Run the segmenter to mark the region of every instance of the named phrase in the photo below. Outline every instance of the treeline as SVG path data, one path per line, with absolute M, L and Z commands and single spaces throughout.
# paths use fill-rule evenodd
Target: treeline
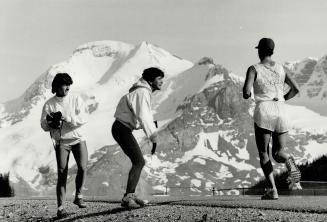
M 301 181 L 316 181 L 327 182 L 327 156 L 323 156 L 315 160 L 311 163 L 306 163 L 298 166 L 301 172 Z M 286 170 L 278 174 L 275 174 L 275 182 L 278 190 L 279 189 L 288 189 L 288 185 L 286 181 L 288 174 Z M 250 188 L 249 189 L 247 193 L 252 194 L 258 192 L 258 193 L 262 192 L 263 189 L 267 187 L 267 183 L 265 179 L 264 180 L 264 176 L 259 182 Z M 320 186 L 321 188 L 321 184 L 316 185 L 313 183 L 301 183 L 301 184 L 304 189 L 307 188 L 313 188 L 316 186 Z M 322 186 L 326 186 L 325 188 L 327 188 L 327 187 L 327 183 Z
M 1 174 L 0 172 L 0 197 L 10 197 L 14 196 L 14 190 L 12 186 L 10 184 L 9 177 L 9 173 Z

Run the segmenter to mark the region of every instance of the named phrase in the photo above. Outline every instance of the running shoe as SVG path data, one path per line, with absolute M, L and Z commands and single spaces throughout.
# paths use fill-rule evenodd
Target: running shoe
M 132 196 L 135 202 L 142 207 L 146 206 L 146 205 L 148 202 L 149 201 L 143 200 L 139 198 L 134 194 L 132 194 Z
M 300 182 L 296 182 L 298 183 L 290 183 L 288 187 L 290 191 L 291 190 L 302 190 L 302 186 L 301 186 Z
M 58 209 L 57 214 L 57 219 L 61 219 L 68 216 L 68 214 L 66 210 L 62 208 L 63 209 Z
M 289 157 L 285 163 L 288 170 L 288 176 L 286 180 L 289 184 L 288 186 L 291 191 L 294 187 L 299 188 L 301 187 L 302 190 L 302 188 L 300 184 L 299 183 L 301 179 L 301 173 L 295 162 L 294 158 L 292 157 L 293 156 Z
M 261 200 L 277 200 L 278 198 L 278 193 L 276 189 L 267 189 L 265 193 L 261 196 Z
M 136 203 L 135 199 L 134 198 L 135 195 L 132 193 L 128 193 L 127 195 L 123 197 L 121 202 L 121 206 L 126 208 L 133 209 L 140 208 L 140 205 Z
M 85 203 L 82 198 L 80 198 L 76 197 L 74 201 L 72 202 L 80 208 L 86 208 L 87 207 Z

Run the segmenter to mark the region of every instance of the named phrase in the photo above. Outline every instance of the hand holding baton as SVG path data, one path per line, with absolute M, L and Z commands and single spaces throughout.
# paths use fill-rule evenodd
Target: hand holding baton
M 153 156 L 156 150 L 157 144 L 156 140 L 157 142 L 157 140 L 156 136 L 157 138 L 157 134 L 153 139 L 153 141 L 152 139 L 153 144 L 151 152 L 151 153 Z M 156 127 L 157 128 L 158 128 L 158 124 L 157 121 L 154 121 L 154 123 Z

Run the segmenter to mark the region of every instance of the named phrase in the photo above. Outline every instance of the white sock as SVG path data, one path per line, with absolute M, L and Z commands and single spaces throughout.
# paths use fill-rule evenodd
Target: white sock
M 82 194 L 78 194 L 76 197 L 76 198 L 81 199 L 83 198 L 83 195 Z
M 64 209 L 63 205 L 62 205 L 58 207 L 59 212 L 60 211 Z

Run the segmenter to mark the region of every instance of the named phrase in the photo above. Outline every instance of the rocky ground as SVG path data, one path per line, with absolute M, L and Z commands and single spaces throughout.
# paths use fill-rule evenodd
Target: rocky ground
M 155 201 L 149 206 L 140 209 L 128 210 L 122 208 L 118 202 L 114 202 L 101 200 L 95 201 L 87 201 L 88 209 L 79 209 L 68 200 L 66 204 L 69 215 L 66 219 L 57 220 L 56 215 L 56 201 L 53 199 L 27 199 L 23 200 L 17 199 L 0 199 L 0 221 L 77 221 L 83 222 L 90 221 L 148 221 L 232 221 L 238 222 L 249 221 L 297 221 L 327 221 L 327 215 L 322 205 L 318 202 L 312 199 L 312 203 L 316 203 L 318 207 L 313 206 L 310 203 L 311 208 L 307 205 L 310 201 L 302 201 L 306 204 L 293 205 L 294 208 L 289 208 L 282 204 L 277 204 L 282 202 L 289 201 L 289 207 L 296 199 L 298 204 L 301 199 L 284 198 L 283 200 L 263 202 L 257 199 L 240 199 L 240 201 L 236 198 L 230 199 L 212 199 L 207 201 L 202 198 L 202 200 L 172 201 Z M 326 202 L 321 199 L 321 203 Z M 252 203 L 247 205 L 245 202 Z M 268 206 L 272 206 L 270 210 Z M 317 207 L 317 211 L 313 210 Z M 276 206 L 279 206 L 277 210 Z

